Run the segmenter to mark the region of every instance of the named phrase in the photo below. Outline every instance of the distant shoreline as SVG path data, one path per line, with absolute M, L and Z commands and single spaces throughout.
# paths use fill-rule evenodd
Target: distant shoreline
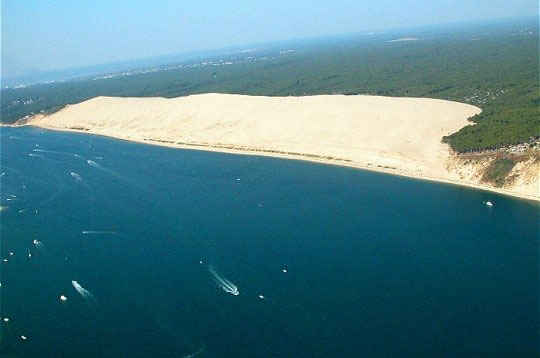
M 186 144 L 166 143 L 153 140 L 140 140 L 124 138 L 119 136 L 113 136 L 80 130 L 52 128 L 33 124 L 23 125 L 55 131 L 88 134 L 95 135 L 120 140 L 142 144 L 178 149 L 184 149 L 223 153 L 241 155 L 253 155 L 277 158 L 282 159 L 299 160 L 317 163 L 340 166 L 405 177 L 460 186 L 467 187 L 532 201 L 540 201 L 540 198 L 528 195 L 516 193 L 509 190 L 496 188 L 485 185 L 471 183 L 455 180 L 424 176 L 414 175 L 395 169 L 363 164 L 340 158 L 333 159 L 325 158 L 321 156 L 306 154 L 296 154 L 272 151 L 266 151 L 263 149 L 254 148 L 238 149 L 197 144 Z M 12 125 L 3 125 L 6 126 L 14 126 Z
M 265 156 L 336 165 L 474 188 L 539 202 L 540 197 L 510 189 L 499 188 L 460 178 L 446 169 L 446 162 L 450 157 L 449 147 L 439 142 L 442 136 L 467 124 L 467 118 L 479 112 L 476 107 L 442 100 L 395 98 L 368 96 L 323 96 L 274 98 L 231 95 L 205 94 L 176 99 L 148 98 L 112 98 L 100 97 L 75 105 L 69 106 L 55 114 L 34 116 L 25 124 L 52 130 L 100 135 L 129 141 L 182 149 L 200 150 L 236 154 Z M 444 115 L 449 117 L 436 124 L 442 128 L 436 131 L 430 120 Z M 266 122 L 280 117 L 274 125 L 262 126 L 260 122 Z M 320 123 L 331 123 L 328 130 L 336 132 L 327 134 Z M 151 117 L 163 119 L 156 124 Z M 389 127 L 389 135 L 380 131 Z M 402 123 L 411 117 L 411 123 Z M 455 114 L 447 114 L 456 109 Z
M 1 126 L 12 127 L 18 127 L 27 126 L 62 132 L 89 134 L 119 140 L 142 144 L 178 149 L 183 149 L 231 154 L 240 155 L 252 155 L 284 159 L 305 161 L 323 164 L 340 166 L 399 176 L 416 179 L 442 183 L 477 189 L 531 201 L 540 201 L 538 197 L 516 193 L 508 190 L 477 184 L 454 180 L 416 175 L 412 175 L 408 173 L 387 167 L 362 164 L 339 158 L 331 159 L 320 156 L 305 154 L 298 154 L 270 151 L 255 148 L 237 149 L 196 144 L 177 144 L 167 143 L 151 140 L 137 140 L 95 133 L 87 131 L 68 129 L 61 129 L 31 124 L 17 126 L 5 124 Z

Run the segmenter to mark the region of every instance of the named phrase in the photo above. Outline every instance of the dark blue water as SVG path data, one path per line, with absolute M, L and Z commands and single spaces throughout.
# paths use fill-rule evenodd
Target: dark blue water
M 52 132 L 29 128 L 1 128 L 1 205 L 9 207 L 1 212 L 1 258 L 1 303 L 0 316 L 10 320 L 2 323 L 2 356 L 35 357 L 276 357 L 539 356 L 539 204 L 465 188 L 307 162 L 163 148 L 118 141 L 95 136 Z M 226 292 L 209 270 L 212 264 L 217 276 L 237 286 L 239 296 Z M 89 293 L 75 291 L 73 280 Z M 489 200 L 495 204 L 491 209 L 482 202 Z

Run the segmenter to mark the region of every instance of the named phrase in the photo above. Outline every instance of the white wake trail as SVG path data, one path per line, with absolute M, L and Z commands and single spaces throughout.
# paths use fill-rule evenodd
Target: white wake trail
M 91 166 L 99 169 L 103 169 L 103 167 L 99 164 L 92 160 L 87 160 L 87 163 Z
M 33 243 L 36 248 L 40 249 L 44 249 L 44 246 L 42 242 L 36 239 L 32 241 L 34 242 Z
M 96 302 L 94 296 L 87 290 L 82 287 L 77 281 L 74 280 L 73 279 L 72 284 L 75 289 L 87 302 L 88 303 L 94 303 Z
M 239 292 L 236 285 L 217 273 L 212 265 L 209 266 L 209 271 L 212 275 L 215 281 L 225 292 L 230 293 L 236 296 L 239 295 Z
M 73 178 L 77 180 L 81 180 L 82 179 L 80 175 L 78 173 L 72 172 L 70 174 Z
M 118 178 L 119 179 L 124 180 L 119 174 L 114 171 L 107 168 L 96 162 L 92 160 L 87 160 L 88 165 L 89 165 L 95 168 Z
M 199 350 L 193 353 L 184 356 L 181 358 L 194 358 L 198 356 L 204 352 L 204 347 L 201 347 Z
M 81 231 L 82 234 L 101 234 L 116 235 L 117 233 L 113 231 L 95 231 L 88 230 L 84 231 Z
M 58 151 L 42 149 L 33 149 L 34 152 L 38 152 L 49 153 L 66 155 L 70 156 L 81 157 L 80 155 L 74 153 Z

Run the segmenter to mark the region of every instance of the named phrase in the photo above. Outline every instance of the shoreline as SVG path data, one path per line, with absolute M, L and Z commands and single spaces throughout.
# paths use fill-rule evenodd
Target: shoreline
M 298 153 L 274 150 L 269 148 L 240 146 L 221 144 L 185 143 L 146 138 L 145 139 L 133 138 L 127 136 L 113 135 L 96 132 L 91 130 L 87 130 L 64 128 L 59 128 L 42 124 L 28 123 L 29 124 L 15 125 L 2 124 L 0 126 L 13 127 L 19 127 L 28 126 L 55 131 L 96 135 L 109 138 L 142 144 L 160 146 L 169 148 L 195 150 L 241 155 L 255 155 L 282 159 L 299 160 L 329 165 L 334 165 L 411 178 L 413 179 L 422 180 L 466 187 L 507 196 L 528 201 L 540 202 L 540 197 L 510 191 L 506 189 L 496 188 L 491 186 L 463 181 L 418 174 L 395 168 L 369 163 L 363 163 L 355 161 L 349 159 L 305 153 Z

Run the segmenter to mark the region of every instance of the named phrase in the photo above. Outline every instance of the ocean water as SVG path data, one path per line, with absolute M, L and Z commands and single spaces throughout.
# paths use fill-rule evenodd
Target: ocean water
M 125 142 L 91 135 L 61 133 L 32 128 L 1 128 L 1 206 L 1 259 L 1 317 L 10 321 L 1 321 L 2 357 L 394 357 L 443 356 L 536 357 L 539 353 L 539 204 L 477 190 L 309 162 L 174 149 Z M 490 199 L 494 207 L 483 204 Z

